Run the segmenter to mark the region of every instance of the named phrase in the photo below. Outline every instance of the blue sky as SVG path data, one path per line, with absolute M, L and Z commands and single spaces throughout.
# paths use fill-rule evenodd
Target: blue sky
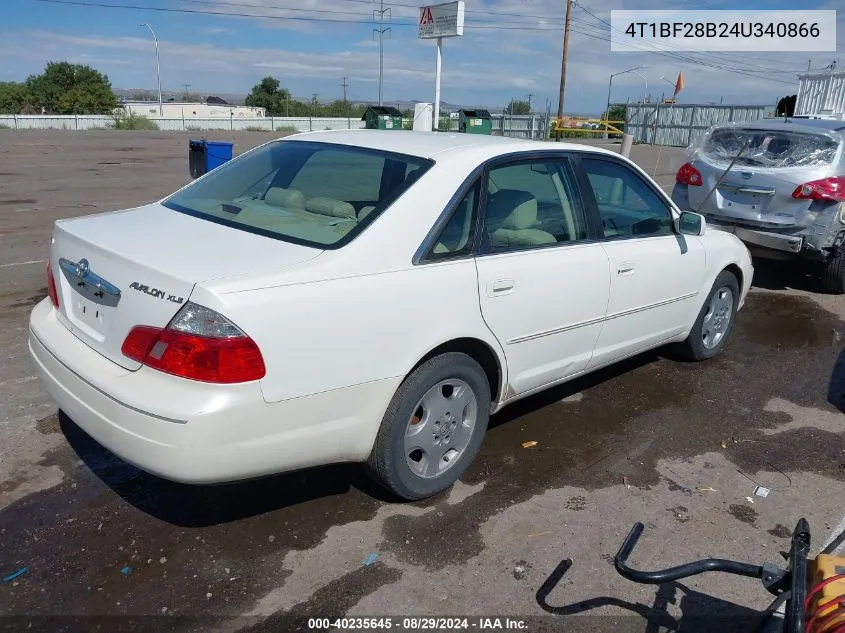
M 28 0 L 3 0 L 3 20 L 0 26 L 0 81 L 18 81 L 41 70 L 47 60 L 68 60 L 88 64 L 106 73 L 116 88 L 155 88 L 155 53 L 149 32 L 138 24 L 148 21 L 157 32 L 161 49 L 162 81 L 164 88 L 178 90 L 186 83 L 199 93 L 245 93 L 264 75 L 274 75 L 299 98 L 317 93 L 321 100 L 341 97 L 341 77 L 348 76 L 350 100 L 377 99 L 378 89 L 378 50 L 370 23 L 314 22 L 279 18 L 303 17 L 368 22 L 377 3 L 366 0 L 81 0 L 77 1 L 226 13 L 219 15 L 65 5 Z M 573 16 L 565 110 L 572 112 L 600 112 L 607 97 L 608 74 L 643 64 L 649 68 L 614 77 L 612 100 L 636 99 L 645 93 L 645 81 L 653 98 L 673 90 L 669 83 L 683 70 L 686 86 L 680 97 L 685 102 L 770 103 L 797 90 L 795 71 L 824 66 L 839 57 L 838 68 L 845 68 L 845 10 L 839 11 L 837 53 L 683 53 L 685 59 L 653 53 L 610 52 L 607 25 L 611 9 L 795 9 L 793 0 L 761 0 L 743 3 L 726 0 L 578 0 Z M 444 41 L 442 99 L 447 102 L 496 106 L 533 92 L 532 105 L 543 111 L 547 98 L 556 111 L 561 57 L 564 0 L 466 0 L 467 15 L 465 36 Z M 384 1 L 391 14 L 389 39 L 385 40 L 385 100 L 433 99 L 435 43 L 416 39 L 417 2 L 409 0 Z M 800 3 L 803 9 L 835 9 L 841 1 L 809 2 Z M 257 14 L 274 17 L 238 17 L 231 13 Z

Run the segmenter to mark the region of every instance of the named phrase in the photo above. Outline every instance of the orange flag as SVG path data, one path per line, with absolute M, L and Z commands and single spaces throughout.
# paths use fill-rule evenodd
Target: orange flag
M 676 82 L 673 96 L 676 97 L 679 92 L 684 89 L 684 82 L 682 72 L 679 72 Z

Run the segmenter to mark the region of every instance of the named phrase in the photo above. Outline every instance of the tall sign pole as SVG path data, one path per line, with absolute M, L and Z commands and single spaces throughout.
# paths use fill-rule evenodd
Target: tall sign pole
M 441 94 L 442 50 L 443 37 L 463 36 L 465 1 L 459 1 L 436 5 L 424 6 L 420 8 L 418 39 L 436 39 L 435 91 L 433 109 L 433 127 L 436 131 L 439 126 Z

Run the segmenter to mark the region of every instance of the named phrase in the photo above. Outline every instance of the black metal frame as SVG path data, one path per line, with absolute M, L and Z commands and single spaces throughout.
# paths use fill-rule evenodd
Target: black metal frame
M 731 560 L 710 558 L 656 571 L 643 571 L 630 567 L 627 562 L 645 528 L 641 522 L 634 525 L 614 558 L 614 565 L 618 573 L 627 579 L 640 584 L 662 584 L 708 572 L 720 572 L 760 579 L 767 590 L 777 597 L 767 611 L 769 615 L 786 599 L 786 618 L 782 627 L 783 633 L 804 633 L 806 615 L 805 610 L 807 563 L 811 540 L 809 526 L 806 520 L 802 518 L 798 522 L 793 533 L 790 551 L 784 553 L 787 563 L 786 569 L 767 564 L 759 566 Z

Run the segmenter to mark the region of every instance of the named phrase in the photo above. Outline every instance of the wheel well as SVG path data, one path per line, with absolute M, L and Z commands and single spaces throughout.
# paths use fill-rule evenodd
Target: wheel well
M 743 287 L 743 275 L 741 270 L 738 266 L 734 264 L 729 264 L 724 270 L 733 274 L 737 279 L 739 286 L 741 292 Z
M 486 374 L 490 387 L 491 398 L 494 402 L 498 400 L 499 390 L 501 385 L 502 375 L 501 367 L 497 356 L 488 344 L 478 339 L 472 338 L 459 338 L 444 343 L 435 348 L 418 361 L 409 374 L 422 364 L 435 357 L 448 352 L 457 352 L 466 354 L 478 362 Z

